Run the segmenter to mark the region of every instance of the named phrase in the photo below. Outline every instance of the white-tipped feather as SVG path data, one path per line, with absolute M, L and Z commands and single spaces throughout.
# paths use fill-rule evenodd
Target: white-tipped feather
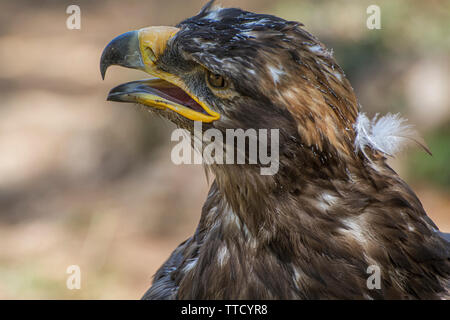
M 371 120 L 367 117 L 365 113 L 360 113 L 354 126 L 356 133 L 355 145 L 356 151 L 361 151 L 365 154 L 365 148 L 368 147 L 380 151 L 386 155 L 393 156 L 404 148 L 410 142 L 414 142 L 422 146 L 429 154 L 430 152 L 422 140 L 412 126 L 406 123 L 407 119 L 403 118 L 398 114 L 388 114 L 380 118 L 378 114 Z

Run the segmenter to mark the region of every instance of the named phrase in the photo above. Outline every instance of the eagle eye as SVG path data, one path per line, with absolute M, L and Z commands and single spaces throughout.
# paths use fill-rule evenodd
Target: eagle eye
M 207 80 L 209 85 L 214 88 L 217 89 L 224 89 L 228 87 L 228 83 L 226 79 L 222 76 L 218 74 L 213 73 L 209 71 L 208 70 L 207 76 Z

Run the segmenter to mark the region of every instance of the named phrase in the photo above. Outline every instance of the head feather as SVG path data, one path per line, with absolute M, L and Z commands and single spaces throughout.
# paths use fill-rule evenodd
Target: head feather
M 206 3 L 200 11 L 198 15 L 198 16 L 202 16 L 208 13 L 217 7 L 219 5 L 214 5 L 216 1 L 217 0 L 211 0 L 207 3 Z

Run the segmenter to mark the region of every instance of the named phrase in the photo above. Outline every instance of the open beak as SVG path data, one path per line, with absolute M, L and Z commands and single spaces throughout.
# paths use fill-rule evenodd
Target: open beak
M 154 108 L 171 110 L 193 121 L 212 122 L 219 119 L 220 115 L 212 110 L 203 102 L 189 91 L 183 80 L 177 76 L 163 71 L 158 68 L 156 63 L 166 48 L 169 41 L 180 29 L 172 27 L 150 27 L 135 31 L 128 32 L 117 37 L 110 42 L 103 51 L 100 63 L 100 69 L 103 80 L 107 69 L 110 65 L 117 65 L 129 68 L 142 70 L 156 78 L 130 82 L 120 85 L 112 89 L 109 94 L 107 100 L 112 101 L 138 103 Z

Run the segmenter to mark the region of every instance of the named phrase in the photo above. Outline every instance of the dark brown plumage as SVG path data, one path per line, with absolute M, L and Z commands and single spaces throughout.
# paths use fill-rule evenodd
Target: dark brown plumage
M 102 60 L 102 74 L 110 64 L 142 69 L 175 85 L 171 90 L 184 90 L 195 102 L 186 95 L 184 105 L 193 110 L 206 110 L 201 117 L 219 114 L 221 119 L 203 121 L 203 130 L 214 128 L 223 132 L 227 129 L 280 129 L 280 156 L 278 173 L 272 176 L 260 175 L 260 165 L 225 165 L 213 164 L 208 167 L 215 179 L 202 210 L 200 222 L 194 235 L 178 247 L 156 274 L 152 286 L 143 299 L 444 299 L 449 297 L 450 279 L 450 246 L 427 215 L 414 193 L 385 162 L 392 148 L 388 142 L 397 138 L 394 134 L 377 140 L 377 133 L 401 128 L 401 122 L 397 117 L 384 118 L 379 122 L 368 123 L 360 112 L 352 87 L 328 50 L 299 24 L 268 15 L 260 15 L 236 9 L 213 8 L 211 1 L 198 15 L 184 21 L 171 31 L 161 47 L 151 28 L 150 55 L 143 47 L 143 31 L 114 40 L 105 50 Z M 170 92 L 151 82 L 138 82 L 117 87 L 110 92 L 110 100 L 133 102 L 156 106 L 156 102 L 145 103 L 134 97 L 141 93 Z M 160 106 L 153 111 L 193 133 L 193 121 L 184 114 Z M 372 265 L 380 266 L 381 274 L 381 289 L 369 289 L 367 285 L 367 268 Z M 130 61 L 124 53 L 133 53 L 135 39 L 140 39 L 140 60 Z M 225 88 L 219 91 L 209 81 Z M 217 75 L 213 80 L 206 80 L 209 74 Z

